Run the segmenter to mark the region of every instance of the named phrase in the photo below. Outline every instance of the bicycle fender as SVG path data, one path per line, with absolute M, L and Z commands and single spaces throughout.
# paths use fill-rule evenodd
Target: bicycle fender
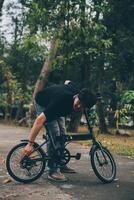
M 28 139 L 21 139 L 23 140 L 19 140 L 22 142 L 28 142 Z
M 89 154 L 90 156 L 96 147 L 96 145 L 93 145 L 90 150 Z
M 37 149 L 40 145 L 38 143 L 34 142 L 35 149 L 36 147 Z M 46 154 L 44 150 L 45 149 L 40 148 L 44 155 L 45 157 Z M 28 139 L 22 139 L 21 142 L 28 142 Z
M 98 149 L 99 147 L 101 151 L 103 148 L 107 149 L 107 148 L 102 146 L 100 142 L 95 142 L 97 143 L 93 145 L 90 150 L 89 154 L 91 155 L 92 153 L 95 149 L 96 148 L 98 147 Z
M 29 140 L 27 139 L 23 139 L 19 141 L 23 142 L 29 142 Z M 39 146 L 39 144 L 35 142 L 32 143 Z

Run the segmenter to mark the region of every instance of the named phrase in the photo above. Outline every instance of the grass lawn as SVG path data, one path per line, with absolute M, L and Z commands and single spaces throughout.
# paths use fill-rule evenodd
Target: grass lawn
M 130 133 L 131 131 L 132 137 L 123 136 L 112 134 L 101 134 L 97 132 L 99 131 L 95 129 L 94 131 L 97 139 L 98 140 L 103 144 L 103 146 L 107 147 L 109 150 L 115 154 L 123 155 L 126 156 L 130 156 L 134 158 L 134 130 L 128 130 Z M 87 130 L 86 127 L 80 127 L 79 129 L 79 133 L 81 132 L 86 133 Z M 88 145 L 92 143 L 91 142 L 85 141 L 80 141 L 79 143 L 84 145 Z M 113 130 L 111 131 L 110 129 L 110 132 L 113 132 Z

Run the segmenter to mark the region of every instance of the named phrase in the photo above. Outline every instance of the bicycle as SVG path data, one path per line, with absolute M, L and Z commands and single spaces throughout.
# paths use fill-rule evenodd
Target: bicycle
M 92 140 L 92 146 L 89 152 L 89 153 L 91 160 L 91 165 L 95 174 L 103 183 L 110 183 L 115 179 L 116 175 L 116 164 L 114 159 L 112 155 L 108 149 L 102 146 L 102 144 L 98 141 L 97 141 L 93 132 L 93 128 L 90 125 L 87 111 L 85 108 L 84 112 L 87 123 L 88 129 L 89 132 L 85 134 L 73 135 L 66 135 L 58 136 L 56 137 L 58 141 L 65 142 L 66 145 L 64 147 L 58 148 L 55 145 L 52 137 L 49 133 L 48 131 L 47 136 L 49 137 L 44 136 L 44 142 L 40 145 L 34 141 L 33 150 L 29 156 L 25 155 L 22 159 L 22 152 L 23 148 L 27 145 L 28 141 L 29 140 L 21 140 L 21 143 L 17 145 L 11 149 L 7 156 L 6 163 L 7 170 L 10 176 L 16 181 L 24 183 L 29 183 L 36 180 L 42 175 L 45 170 L 46 166 L 46 163 L 51 160 L 52 160 L 56 163 L 58 167 L 62 167 L 66 165 L 70 160 L 71 158 L 75 158 L 79 160 L 81 156 L 80 152 L 75 155 L 71 155 L 69 150 L 66 148 L 67 144 L 73 141 L 86 140 Z M 49 156 L 47 154 L 42 147 L 43 146 L 47 144 L 48 140 L 48 137 L 51 143 L 53 150 L 53 155 Z

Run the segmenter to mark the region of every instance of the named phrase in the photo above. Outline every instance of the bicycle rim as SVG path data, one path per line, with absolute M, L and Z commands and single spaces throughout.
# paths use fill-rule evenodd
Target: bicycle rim
M 103 150 L 103 154 L 102 151 L 100 148 L 96 148 L 94 151 L 94 152 L 91 158 L 91 163 L 94 171 L 97 176 L 101 181 L 105 183 L 109 183 L 113 181 L 116 175 L 116 167 L 115 162 L 111 154 L 106 148 L 102 148 Z
M 17 181 L 27 183 L 35 180 L 43 173 L 45 166 L 45 164 L 43 160 L 42 153 L 40 150 L 38 150 L 32 153 L 29 157 L 29 163 L 27 163 L 27 167 L 22 167 L 21 163 L 22 157 L 22 151 L 24 147 L 27 144 L 20 144 L 11 150 L 7 158 L 7 169 L 11 177 L 12 177 Z M 37 161 L 35 160 L 38 159 Z

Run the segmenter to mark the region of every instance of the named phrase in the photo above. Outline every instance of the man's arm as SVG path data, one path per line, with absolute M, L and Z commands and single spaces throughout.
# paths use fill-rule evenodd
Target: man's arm
M 34 141 L 36 137 L 41 129 L 43 125 L 46 120 L 46 117 L 44 113 L 42 112 L 36 119 L 32 128 L 30 132 L 29 138 L 29 142 L 28 143 L 24 149 L 24 156 L 25 154 L 27 155 L 31 153 L 33 144 L 34 144 Z
M 44 113 L 42 112 L 36 119 L 30 132 L 29 139 L 29 141 L 34 142 L 35 139 L 43 125 L 46 120 L 46 117 Z

